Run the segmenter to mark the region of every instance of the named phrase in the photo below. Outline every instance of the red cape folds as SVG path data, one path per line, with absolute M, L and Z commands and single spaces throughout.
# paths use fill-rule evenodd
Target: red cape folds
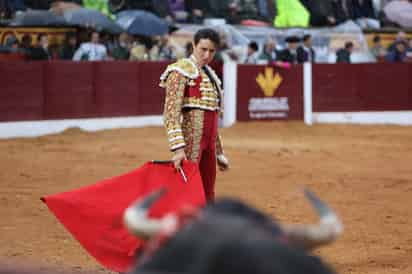
M 168 213 L 177 211 L 185 205 L 201 206 L 205 204 L 205 197 L 200 175 L 197 164 L 186 161 L 183 166 L 188 182 L 184 182 L 180 173 L 175 171 L 172 164 L 155 164 L 150 162 L 131 172 L 117 177 L 101 181 L 95 184 L 71 191 L 43 197 L 42 200 L 66 228 L 97 261 L 109 269 L 119 272 L 124 272 L 130 269 L 135 263 L 134 253 L 137 249 L 142 248 L 143 242 L 130 234 L 123 225 L 123 212 L 131 203 L 162 186 L 166 186 L 168 191 L 153 207 L 150 211 L 150 215 L 154 217 L 160 217 Z

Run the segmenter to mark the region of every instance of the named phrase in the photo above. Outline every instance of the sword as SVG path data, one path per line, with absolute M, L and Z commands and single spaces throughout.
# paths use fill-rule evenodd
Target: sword
M 189 182 L 188 181 L 183 169 L 180 167 L 179 166 L 178 170 L 182 177 L 185 183 Z

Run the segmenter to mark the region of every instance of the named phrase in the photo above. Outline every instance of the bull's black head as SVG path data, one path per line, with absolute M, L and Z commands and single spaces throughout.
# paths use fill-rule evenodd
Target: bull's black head
M 341 231 L 342 227 L 338 219 L 331 209 L 318 199 L 313 193 L 306 191 L 306 195 L 315 207 L 320 215 L 320 223 L 316 225 L 283 225 L 279 224 L 261 212 L 237 200 L 224 199 L 208 205 L 200 211 L 197 217 L 182 227 L 165 243 L 154 253 L 147 257 L 140 263 L 137 273 L 141 271 L 153 271 L 157 273 L 199 273 L 227 274 L 234 273 L 238 274 L 245 273 L 291 273 L 320 273 L 331 273 L 328 267 L 323 264 L 318 258 L 308 255 L 306 249 L 312 248 L 333 241 Z M 153 197 L 160 196 L 157 191 L 142 201 L 130 207 L 126 215 L 125 222 L 131 232 L 139 236 L 152 232 L 147 229 L 146 216 L 147 209 L 154 201 Z M 170 230 L 171 226 L 176 225 L 178 221 L 173 221 L 173 215 L 169 215 L 166 219 L 157 222 L 151 226 L 159 230 Z M 143 223 L 140 228 L 136 224 Z M 127 219 L 134 217 L 133 221 Z M 151 204 L 146 202 L 152 200 Z

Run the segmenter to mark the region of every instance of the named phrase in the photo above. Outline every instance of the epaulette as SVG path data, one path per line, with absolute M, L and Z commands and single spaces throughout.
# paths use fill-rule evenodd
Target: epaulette
M 160 77 L 160 84 L 158 84 L 162 87 L 165 87 L 165 84 L 168 77 L 171 72 L 175 71 L 190 79 L 190 80 L 194 80 L 199 77 L 199 72 L 195 64 L 190 58 L 183 58 L 174 63 L 169 65 Z

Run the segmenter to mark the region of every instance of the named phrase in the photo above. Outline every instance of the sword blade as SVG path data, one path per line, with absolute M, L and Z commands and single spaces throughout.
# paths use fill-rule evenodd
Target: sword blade
M 180 174 L 181 174 L 182 177 L 185 183 L 189 182 L 188 181 L 183 169 L 180 167 L 178 169 Z

